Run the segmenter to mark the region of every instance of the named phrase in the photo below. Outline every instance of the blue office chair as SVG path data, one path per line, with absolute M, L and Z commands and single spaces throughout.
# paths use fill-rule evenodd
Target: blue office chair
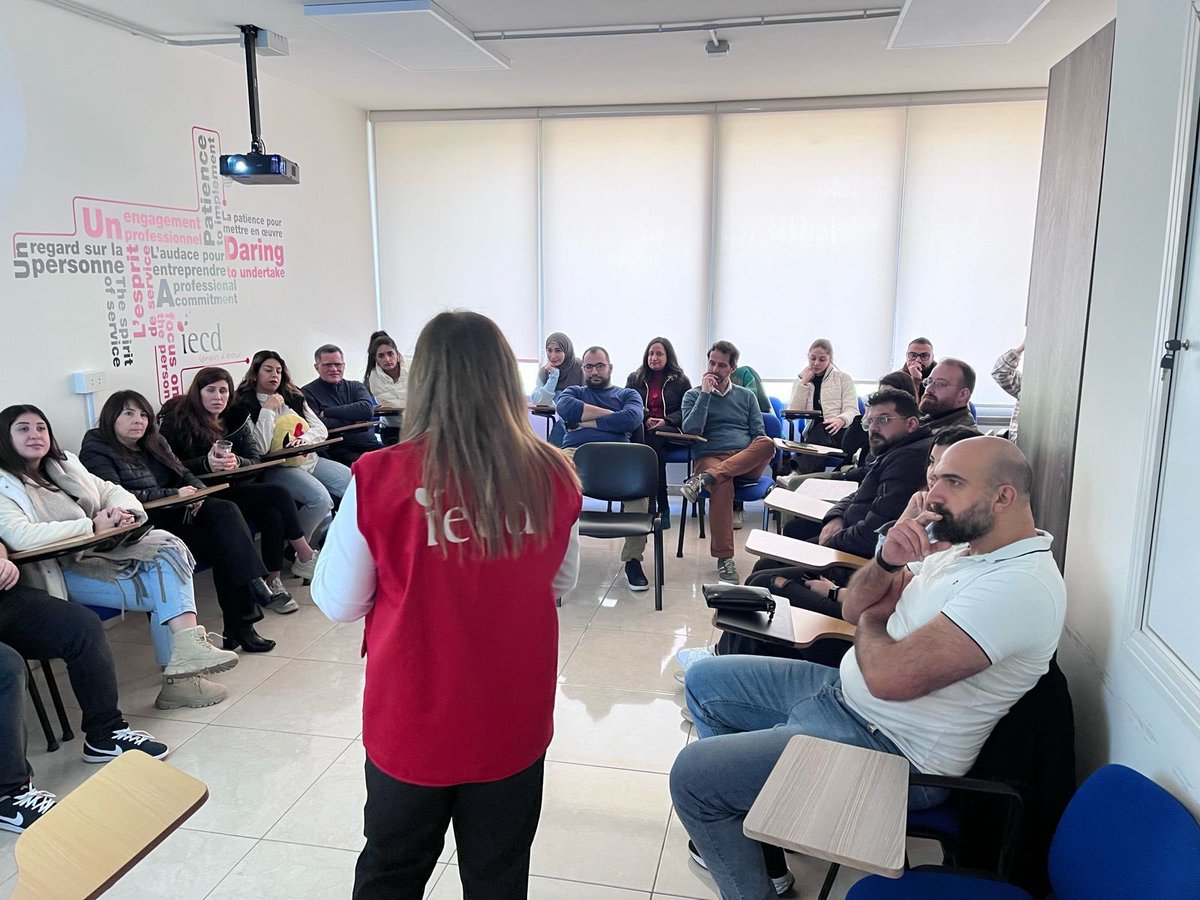
M 1098 769 L 1076 792 L 1057 827 L 1049 854 L 1049 877 L 1056 900 L 1134 900 L 1138 898 L 1171 898 L 1175 900 L 1200 900 L 1200 826 L 1181 803 L 1150 779 L 1125 766 L 1114 764 Z M 1031 895 L 1011 884 L 936 867 L 924 867 L 906 872 L 896 880 L 871 875 L 851 887 L 846 900 L 943 900 L 950 897 L 963 900 L 1031 900 Z
M 776 417 L 782 419 L 782 410 L 786 408 L 784 402 L 779 398 L 770 395 L 768 398 Z
M 777 448 L 768 473 L 759 477 L 754 482 L 740 483 L 735 480 L 734 501 L 760 501 L 774 485 L 773 473 L 777 468 L 783 453 Z M 773 438 L 782 438 L 782 422 L 774 413 L 762 413 L 764 429 L 767 436 Z M 687 517 L 687 498 L 682 498 L 679 533 L 677 548 L 677 557 L 682 557 Z M 705 502 L 709 495 L 705 490 L 696 505 L 699 523 L 699 534 L 701 539 L 705 539 Z M 767 511 L 764 507 L 763 529 L 767 528 Z
M 969 412 L 974 420 L 977 424 L 979 419 L 977 409 L 975 405 L 972 401 L 968 401 Z

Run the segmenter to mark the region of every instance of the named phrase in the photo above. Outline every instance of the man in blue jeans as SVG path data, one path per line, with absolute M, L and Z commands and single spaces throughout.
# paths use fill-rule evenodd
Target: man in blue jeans
M 768 873 L 761 845 L 742 834 L 743 820 L 791 736 L 803 734 L 904 756 L 916 772 L 958 776 L 966 773 L 995 724 L 1041 677 L 1057 647 L 1065 610 L 1065 588 L 1050 551 L 1051 535 L 1035 529 L 1029 499 L 1033 473 L 1020 450 L 1000 438 L 982 437 L 961 441 L 945 451 L 916 518 L 902 519 L 891 529 L 872 562 L 856 573 L 844 594 L 843 617 L 858 626 L 855 643 L 836 670 L 806 661 L 742 656 L 718 656 L 697 661 L 687 673 L 686 698 L 701 739 L 682 750 L 671 771 L 671 791 L 677 813 L 692 839 L 693 855 L 708 868 L 723 897 L 765 900 L 791 887 L 787 871 Z M 913 788 L 909 807 L 920 808 L 939 801 L 941 796 Z

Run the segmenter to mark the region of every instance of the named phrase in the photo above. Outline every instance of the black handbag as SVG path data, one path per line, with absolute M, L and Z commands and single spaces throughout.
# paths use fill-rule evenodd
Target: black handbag
M 135 544 L 149 531 L 154 527 L 153 523 L 147 520 L 131 531 L 108 538 L 87 548 L 88 552 L 110 552 L 120 547 Z
M 776 601 L 767 588 L 719 583 L 702 585 L 702 592 L 708 607 L 725 612 L 767 612 L 769 619 L 773 617 L 776 607 Z

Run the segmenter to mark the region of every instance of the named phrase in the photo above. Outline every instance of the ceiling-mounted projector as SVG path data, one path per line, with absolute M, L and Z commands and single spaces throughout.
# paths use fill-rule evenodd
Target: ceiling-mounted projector
M 299 184 L 299 165 L 280 155 L 250 152 L 243 154 L 229 154 L 220 156 L 220 173 L 242 183 L 249 184 Z
M 251 136 L 250 152 L 240 154 L 224 154 L 220 156 L 220 174 L 244 184 L 300 184 L 300 175 L 298 164 L 278 154 L 267 154 L 265 145 L 260 136 L 260 126 L 256 58 L 256 47 L 260 30 L 256 25 L 242 25 L 243 44 L 245 49 Z

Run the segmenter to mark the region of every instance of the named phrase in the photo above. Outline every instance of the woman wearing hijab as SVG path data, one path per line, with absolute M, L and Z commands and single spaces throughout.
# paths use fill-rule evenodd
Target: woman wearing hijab
M 564 333 L 554 332 L 547 337 L 545 345 L 547 363 L 538 370 L 537 385 L 531 395 L 531 400 L 535 405 L 546 406 L 554 406 L 557 394 L 567 387 L 583 385 L 583 374 L 581 362 L 575 354 L 572 341 Z M 561 447 L 566 427 L 557 419 L 548 439 L 555 446 Z

